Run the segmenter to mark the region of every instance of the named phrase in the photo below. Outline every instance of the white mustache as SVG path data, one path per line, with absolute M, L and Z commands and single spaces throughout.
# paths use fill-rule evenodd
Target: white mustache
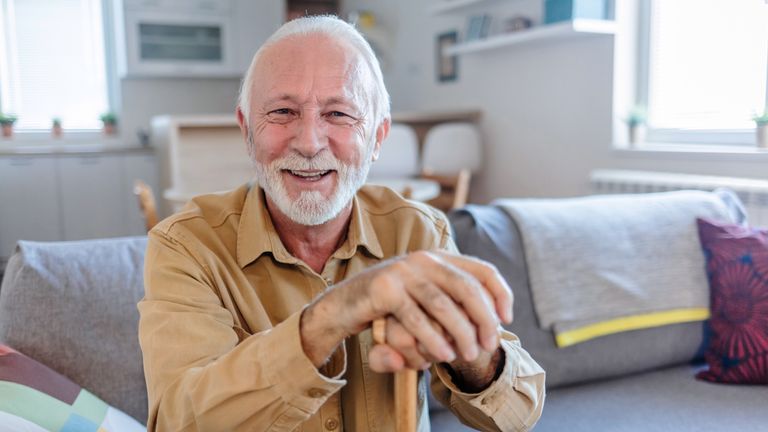
M 345 166 L 328 151 L 322 151 L 310 159 L 295 153 L 291 153 L 282 158 L 274 160 L 271 164 L 274 169 L 282 170 L 309 171 L 322 171 L 333 170 L 338 171 Z

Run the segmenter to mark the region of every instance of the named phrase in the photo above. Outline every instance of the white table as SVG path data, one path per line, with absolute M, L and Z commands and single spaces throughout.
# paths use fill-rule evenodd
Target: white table
M 440 194 L 441 189 L 439 183 L 433 180 L 404 178 L 369 178 L 366 184 L 385 186 L 402 194 L 409 187 L 411 191 L 411 199 L 418 201 L 427 201 L 436 197 Z

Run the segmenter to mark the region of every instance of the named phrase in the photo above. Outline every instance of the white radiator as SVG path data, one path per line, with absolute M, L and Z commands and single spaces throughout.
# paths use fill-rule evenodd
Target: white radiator
M 745 206 L 750 224 L 754 226 L 768 226 L 768 180 L 683 174 L 622 170 L 596 170 L 591 172 L 590 179 L 592 191 L 598 194 L 617 194 L 658 192 L 687 189 L 706 190 L 712 190 L 723 187 L 733 190 L 739 197 Z

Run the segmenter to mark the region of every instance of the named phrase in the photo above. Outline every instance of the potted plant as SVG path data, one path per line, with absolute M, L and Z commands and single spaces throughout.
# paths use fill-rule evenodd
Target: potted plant
M 645 128 L 647 117 L 646 109 L 642 106 L 638 105 L 631 109 L 626 119 L 626 122 L 628 126 L 629 138 L 630 144 L 637 144 L 645 141 Z
M 102 121 L 103 125 L 103 130 L 105 135 L 115 135 L 116 131 L 117 118 L 115 114 L 111 112 L 106 112 L 100 116 L 100 120 Z
M 757 146 L 760 148 L 768 149 L 768 106 L 762 114 L 757 114 L 753 116 L 753 120 L 756 124 L 757 138 Z
M 4 114 L 0 113 L 0 125 L 2 128 L 2 137 L 13 137 L 13 125 L 17 120 L 17 116 L 10 114 Z
M 60 118 L 55 116 L 52 120 L 51 132 L 53 137 L 58 138 L 62 136 L 63 132 L 62 123 Z

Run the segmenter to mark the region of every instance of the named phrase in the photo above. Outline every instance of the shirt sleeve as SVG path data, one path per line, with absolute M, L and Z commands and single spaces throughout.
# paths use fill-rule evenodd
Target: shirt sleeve
M 545 374 L 543 370 L 520 345 L 518 338 L 513 334 L 505 331 L 502 335 L 501 347 L 504 351 L 505 361 L 501 375 L 485 390 L 476 394 L 463 393 L 453 381 L 445 366 L 433 365 L 431 387 L 434 397 L 452 411 L 463 423 L 483 431 L 529 431 L 541 417 L 545 396 Z
M 517 336 L 507 331 L 503 331 L 500 345 L 504 352 L 504 364 L 501 375 L 487 388 L 478 394 L 470 394 L 461 391 L 453 381 L 449 372 L 441 365 L 432 365 L 431 391 L 436 399 L 451 410 L 464 424 L 485 431 L 528 431 L 533 427 L 541 416 L 545 397 L 545 372 L 522 347 Z M 450 233 L 447 229 L 442 234 L 438 248 L 455 253 L 459 253 Z
M 139 332 L 149 399 L 148 431 L 265 430 L 286 431 L 293 430 L 317 411 L 327 399 L 347 383 L 342 378 L 346 363 L 345 351 L 338 371 L 333 371 L 332 378 L 323 375 L 310 361 L 302 348 L 299 332 L 300 310 L 272 328 L 252 335 L 235 326 L 231 313 L 224 308 L 208 270 L 196 260 L 183 245 L 161 232 L 152 231 L 148 244 L 145 263 L 145 296 L 138 305 L 140 315 Z

